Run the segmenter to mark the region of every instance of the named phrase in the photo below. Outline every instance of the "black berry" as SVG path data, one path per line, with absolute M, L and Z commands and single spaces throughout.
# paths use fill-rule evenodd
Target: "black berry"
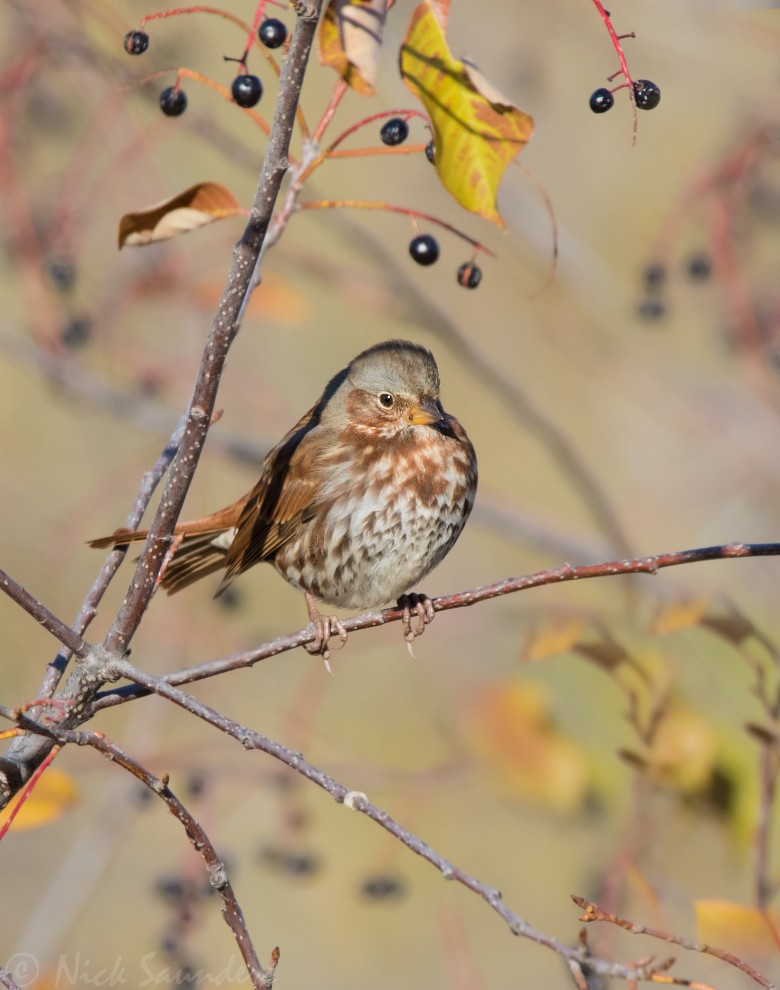
M 235 585 L 230 585 L 219 594 L 215 601 L 215 604 L 227 611 L 234 610 L 241 606 L 242 600 L 241 593 L 235 589 Z
M 164 379 L 158 370 L 152 367 L 145 367 L 140 370 L 137 382 L 139 391 L 142 396 L 150 398 L 157 397 L 160 393 L 164 383 Z
M 124 36 L 123 43 L 124 47 L 128 54 L 136 56 L 144 53 L 148 48 L 150 39 L 146 32 L 139 30 L 134 30 L 129 32 Z
M 316 873 L 319 869 L 319 862 L 317 856 L 312 853 L 300 852 L 298 853 L 287 853 L 280 864 L 285 872 L 298 876 L 307 876 Z
M 659 289 L 666 279 L 666 268 L 661 262 L 655 262 L 646 266 L 643 272 L 643 281 L 648 291 L 654 291 Z
M 259 101 L 263 92 L 263 88 L 261 80 L 256 75 L 248 74 L 237 75 L 232 84 L 232 95 L 233 99 L 240 107 L 247 108 L 254 107 Z
M 666 314 L 666 308 L 663 302 L 656 298 L 651 297 L 645 299 L 640 302 L 637 308 L 637 315 L 642 319 L 648 321 L 655 321 L 660 319 Z
M 482 278 L 482 272 L 480 268 L 472 262 L 465 262 L 459 268 L 457 274 L 457 280 L 460 285 L 469 289 L 476 289 L 480 283 Z
M 163 953 L 168 956 L 171 956 L 178 952 L 180 944 L 179 940 L 173 933 L 168 933 L 160 940 L 160 948 Z M 179 978 L 180 970 L 177 970 L 177 978 Z
M 432 140 L 427 143 L 425 150 L 425 154 L 427 159 L 432 165 L 435 164 L 435 148 L 433 140 Z
M 52 284 L 56 290 L 62 293 L 70 292 L 74 287 L 76 279 L 76 268 L 72 261 L 66 258 L 54 258 L 49 262 L 48 269 L 48 276 Z
M 187 888 L 183 881 L 177 876 L 163 876 L 158 879 L 155 884 L 156 892 L 162 899 L 168 902 L 179 902 L 183 900 L 188 892 Z
M 168 116 L 179 116 L 186 110 L 188 100 L 186 93 L 181 89 L 173 87 L 167 87 L 160 95 L 160 106 L 163 113 Z
M 409 252 L 414 261 L 421 265 L 426 266 L 434 264 L 438 259 L 440 251 L 438 242 L 432 235 L 424 234 L 413 238 L 409 245 Z
M 287 37 L 287 29 L 285 24 L 280 20 L 273 18 L 268 18 L 262 22 L 258 30 L 258 36 L 262 44 L 271 49 L 275 49 L 281 46 L 285 41 Z
M 589 101 L 590 108 L 593 112 L 598 114 L 606 112 L 611 109 L 614 104 L 614 97 L 611 91 L 603 87 L 594 91 L 591 95 Z
M 75 349 L 87 343 L 92 333 L 92 321 L 87 317 L 75 317 L 68 322 L 63 328 L 61 332 L 61 338 L 62 342 L 66 347 Z
M 636 106 L 640 109 L 647 110 L 651 110 L 658 106 L 661 98 L 661 93 L 659 88 L 656 84 L 649 80 L 636 80 L 633 85 Z
M 201 773 L 195 771 L 190 777 L 186 784 L 187 790 L 190 797 L 199 797 L 203 795 L 206 787 L 206 777 Z
M 362 886 L 362 893 L 365 897 L 373 899 L 382 900 L 392 899 L 401 897 L 405 893 L 403 883 L 395 877 L 388 875 L 377 875 L 366 880 Z
M 391 118 L 382 127 L 380 133 L 380 138 L 385 145 L 392 146 L 398 145 L 404 142 L 408 136 L 409 132 L 409 128 L 407 122 L 401 118 Z
M 773 224 L 780 221 L 780 187 L 761 181 L 756 181 L 750 185 L 747 194 L 747 203 L 751 211 L 760 222 Z
M 687 273 L 692 280 L 699 281 L 705 281 L 710 278 L 712 271 L 712 264 L 710 258 L 703 254 L 696 254 L 691 257 L 687 264 Z

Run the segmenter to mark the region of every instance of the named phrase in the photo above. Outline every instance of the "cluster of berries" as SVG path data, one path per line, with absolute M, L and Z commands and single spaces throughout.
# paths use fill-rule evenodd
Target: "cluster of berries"
M 234 79 L 231 90 L 234 103 L 243 108 L 253 108 L 261 99 L 263 92 L 263 86 L 259 77 L 253 74 L 241 73 Z M 279 48 L 287 40 L 287 28 L 283 22 L 274 18 L 266 18 L 259 27 L 258 36 L 263 45 L 271 49 Z M 186 92 L 177 85 L 165 89 L 160 95 L 160 108 L 165 115 L 174 117 L 182 114 L 187 108 L 188 100 Z M 134 30 L 127 33 L 124 38 L 124 48 L 130 55 L 141 55 L 148 49 L 150 40 L 148 34 L 142 30 Z
M 659 88 L 653 81 L 641 79 L 633 82 L 634 101 L 638 109 L 647 110 L 652 110 L 660 104 L 661 93 Z M 604 113 L 611 109 L 614 104 L 614 91 L 601 87 L 592 93 L 589 100 L 590 109 L 595 113 Z
M 437 239 L 429 234 L 419 234 L 412 239 L 409 245 L 409 253 L 414 261 L 423 266 L 430 266 L 439 259 L 440 249 Z M 400 117 L 395 117 L 386 121 L 380 131 L 380 138 L 386 146 L 397 146 L 404 142 L 410 133 L 407 121 Z M 482 278 L 482 271 L 472 260 L 462 264 L 457 271 L 457 283 L 466 288 L 473 289 L 478 287 Z M 425 149 L 426 157 L 431 164 L 435 162 L 434 142 L 429 141 Z

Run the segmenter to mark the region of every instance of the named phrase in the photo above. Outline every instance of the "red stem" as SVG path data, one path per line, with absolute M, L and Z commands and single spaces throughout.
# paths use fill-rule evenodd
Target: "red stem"
M 633 143 L 636 142 L 638 118 L 634 89 L 634 81 L 630 73 L 621 43 L 621 38 L 634 37 L 633 33 L 628 35 L 618 35 L 613 27 L 610 16 L 600 0 L 592 0 L 600 15 L 610 36 L 619 60 L 622 74 L 625 78 L 632 106 L 633 120 Z
M 470 237 L 451 225 L 434 216 L 420 211 L 383 202 L 352 200 L 323 200 L 298 203 L 297 210 L 339 208 L 343 207 L 373 210 L 381 210 L 398 213 L 414 219 L 421 219 L 441 227 L 470 244 L 477 250 L 495 258 L 496 254 L 480 242 Z
M 62 747 L 56 744 L 49 752 L 41 763 L 36 769 L 23 789 L 17 802 L 10 811 L 6 820 L 0 827 L 0 842 L 11 826 L 17 815 L 33 790 L 44 771 L 51 763 Z

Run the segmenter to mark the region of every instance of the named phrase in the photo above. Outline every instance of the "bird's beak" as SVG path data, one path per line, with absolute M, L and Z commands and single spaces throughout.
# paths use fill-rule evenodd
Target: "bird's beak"
M 424 398 L 410 409 L 407 416 L 408 422 L 413 425 L 429 425 L 440 422 L 444 419 L 442 410 L 436 401 L 430 398 Z

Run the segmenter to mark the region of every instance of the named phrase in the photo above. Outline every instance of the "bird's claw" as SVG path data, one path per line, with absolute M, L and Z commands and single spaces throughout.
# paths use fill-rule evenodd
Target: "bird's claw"
M 336 650 L 343 648 L 347 641 L 347 632 L 341 620 L 334 616 L 323 616 L 316 608 L 313 601 L 309 601 L 307 595 L 307 602 L 310 620 L 314 633 L 314 638 L 310 643 L 305 643 L 304 647 L 309 654 L 321 656 L 328 673 L 332 673 L 329 661 L 332 642 L 334 635 L 338 637 L 337 641 L 333 643 L 332 648 Z
M 435 613 L 432 601 L 426 594 L 411 593 L 400 597 L 397 604 L 399 608 L 403 609 L 402 625 L 404 637 L 409 654 L 415 659 L 412 647 L 413 640 L 423 634 L 427 625 L 434 619 Z M 412 620 L 414 614 L 418 620 L 413 627 Z

